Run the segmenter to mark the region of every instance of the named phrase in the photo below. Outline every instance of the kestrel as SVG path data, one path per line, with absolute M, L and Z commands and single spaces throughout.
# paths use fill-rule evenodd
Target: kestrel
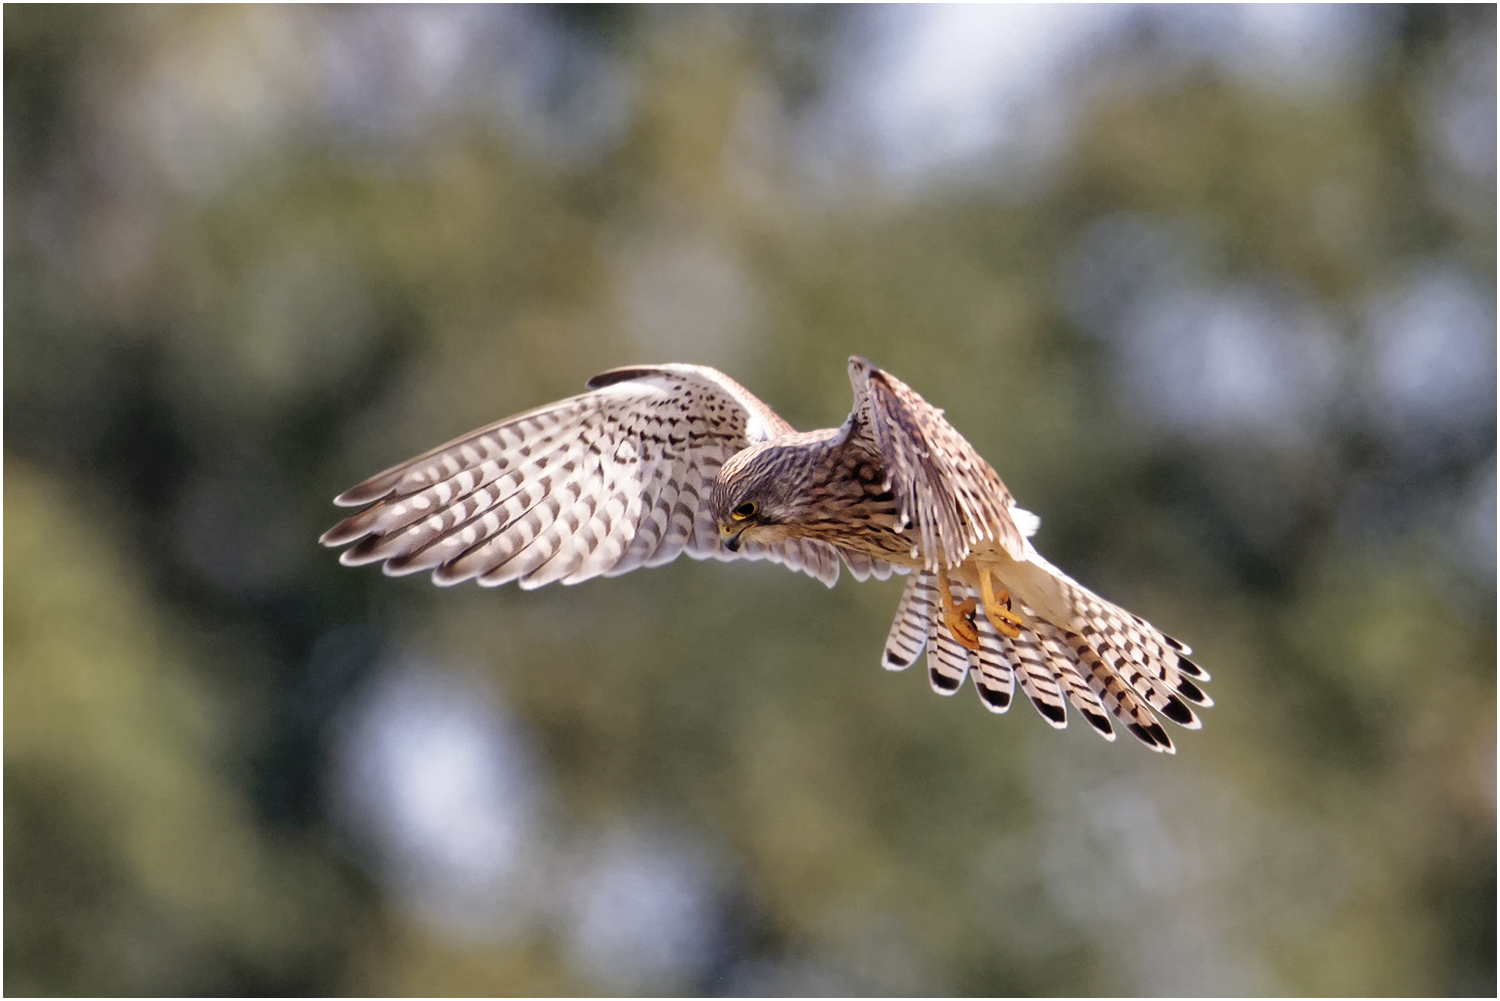
M 1175 752 L 1157 713 L 1188 729 L 1202 726 L 1189 704 L 1212 705 L 1197 683 L 1208 680 L 1185 645 L 1081 586 L 1042 558 L 1030 541 L 1040 520 L 1018 506 L 994 470 L 936 409 L 899 379 L 856 356 L 848 362 L 855 406 L 840 428 L 800 433 L 730 377 L 709 367 L 681 364 L 613 369 L 589 380 L 586 393 L 490 424 L 372 477 L 335 498 L 339 506 L 365 507 L 320 537 L 326 547 L 350 546 L 339 559 L 348 566 L 384 561 L 385 574 L 400 575 L 429 570 L 439 586 L 475 579 L 482 585 L 573 583 L 668 562 L 684 552 L 697 559 L 770 559 L 834 586 L 843 563 L 858 580 L 910 574 L 884 650 L 883 666 L 899 671 L 912 665 L 926 647 L 930 685 L 940 694 L 955 694 L 969 675 L 985 708 L 1001 714 L 1010 707 L 1016 683 L 1051 726 L 1065 727 L 1069 701 L 1104 738 L 1114 740 L 1111 716 L 1154 751 Z

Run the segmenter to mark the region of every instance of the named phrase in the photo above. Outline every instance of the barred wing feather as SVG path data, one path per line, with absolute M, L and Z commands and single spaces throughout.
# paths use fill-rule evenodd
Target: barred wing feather
M 328 546 L 351 545 L 340 557 L 347 566 L 384 561 L 387 574 L 399 575 L 431 570 L 436 583 L 447 585 L 473 579 L 489 587 L 515 580 L 525 589 L 559 581 L 566 584 L 666 563 L 683 553 L 698 559 L 771 559 L 832 585 L 838 579 L 840 554 L 832 545 L 796 539 L 770 547 L 745 546 L 738 555 L 723 549 L 706 501 L 722 462 L 751 443 L 792 429 L 768 407 L 722 373 L 696 365 L 613 370 L 590 381 L 591 391 L 487 426 L 366 480 L 335 499 L 342 506 L 368 506 L 327 531 L 319 541 Z
M 961 564 L 976 545 L 988 539 L 997 542 L 1017 560 L 1026 556 L 1025 534 L 1012 513 L 1015 502 L 994 470 L 941 414 L 905 383 L 856 356 L 848 364 L 855 397 L 853 411 L 840 432 L 846 440 L 852 438 L 881 460 L 889 488 L 896 497 L 904 524 L 914 530 L 918 545 L 912 556 L 921 554 L 928 570 Z

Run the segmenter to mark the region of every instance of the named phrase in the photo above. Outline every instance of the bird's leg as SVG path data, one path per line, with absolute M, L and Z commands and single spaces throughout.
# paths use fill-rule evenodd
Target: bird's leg
M 977 627 L 973 624 L 972 615 L 978 605 L 972 597 L 961 604 L 954 603 L 945 569 L 939 569 L 937 576 L 943 609 L 944 623 L 957 641 L 969 650 L 980 650 L 980 645 Z
M 997 631 L 1014 639 L 1019 638 L 1021 627 L 1025 624 L 1023 619 L 1011 610 L 1011 597 L 1008 591 L 1002 587 L 997 594 L 993 586 L 993 570 L 986 566 L 980 566 L 979 572 L 984 611 L 985 615 Z

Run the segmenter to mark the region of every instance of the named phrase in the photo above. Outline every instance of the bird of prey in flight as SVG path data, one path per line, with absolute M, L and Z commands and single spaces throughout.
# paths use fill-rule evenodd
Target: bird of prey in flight
M 839 428 L 799 433 L 758 398 L 715 368 L 683 364 L 617 368 L 590 379 L 587 392 L 488 425 L 372 477 L 336 497 L 336 505 L 363 508 L 321 536 L 347 566 L 381 562 L 392 576 L 428 570 L 440 586 L 475 579 L 482 585 L 572 583 L 666 563 L 684 552 L 698 559 L 769 559 L 833 585 L 843 564 L 859 580 L 909 574 L 883 654 L 883 666 L 896 671 L 914 664 L 925 647 L 930 683 L 941 694 L 955 694 L 970 675 L 984 707 L 999 714 L 1009 709 L 1017 684 L 1050 725 L 1065 727 L 1069 702 L 1098 733 L 1113 741 L 1112 717 L 1154 751 L 1175 751 L 1158 714 L 1188 729 L 1202 726 L 1192 707 L 1213 704 L 1198 684 L 1209 680 L 1183 644 L 1078 584 L 1044 559 L 1030 542 L 1040 520 L 1018 506 L 994 470 L 933 406 L 891 374 L 856 356 L 849 363 L 854 409 Z

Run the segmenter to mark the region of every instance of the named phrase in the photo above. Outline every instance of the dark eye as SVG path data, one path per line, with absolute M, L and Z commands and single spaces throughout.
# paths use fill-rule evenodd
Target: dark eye
M 752 501 L 748 501 L 736 507 L 731 513 L 731 516 L 734 520 L 739 521 L 747 520 L 755 515 L 758 509 L 756 504 Z

